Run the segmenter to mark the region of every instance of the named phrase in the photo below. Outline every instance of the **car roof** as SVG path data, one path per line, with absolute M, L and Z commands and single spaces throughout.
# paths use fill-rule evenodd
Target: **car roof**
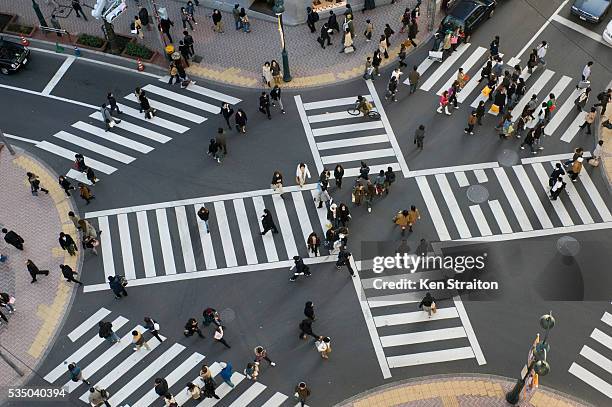
M 475 0 L 464 0 L 456 4 L 449 14 L 459 19 L 465 19 L 479 6 L 484 4 L 480 2 Z

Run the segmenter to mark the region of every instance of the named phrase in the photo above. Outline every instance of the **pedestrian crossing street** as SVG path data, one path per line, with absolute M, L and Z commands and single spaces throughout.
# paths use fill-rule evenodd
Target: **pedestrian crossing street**
M 359 279 L 353 279 L 384 378 L 392 377 L 390 369 L 410 367 L 428 364 L 473 359 L 480 365 L 487 364 L 460 297 L 454 290 L 426 290 L 431 293 L 437 306 L 437 312 L 430 317 L 418 305 L 425 295 L 425 290 L 402 290 L 381 289 L 380 281 L 389 282 L 411 281 L 416 283 L 421 279 L 428 279 L 432 282 L 442 282 L 453 276 L 454 272 L 440 269 L 418 269 L 413 273 L 405 269 L 392 269 L 386 268 L 382 274 L 377 274 L 372 271 L 372 261 L 357 261 L 355 264 L 358 271 Z
M 424 175 L 419 175 L 419 171 L 414 171 L 413 175 L 426 203 L 429 214 L 441 241 L 461 239 L 494 240 L 496 236 L 561 228 L 590 227 L 600 223 L 602 227 L 612 227 L 612 221 L 607 190 L 598 188 L 592 178 L 588 163 L 579 175 L 578 182 L 574 183 L 566 176 L 566 193 L 562 193 L 557 201 L 550 201 L 548 180 L 555 164 L 571 158 L 572 154 L 563 154 L 522 159 L 521 164 L 510 167 L 504 167 L 495 162 L 444 168 L 423 171 Z M 489 194 L 482 204 L 469 200 L 470 185 L 483 185 Z
M 556 96 L 557 108 L 552 114 L 551 121 L 545 126 L 545 135 L 559 137 L 561 141 L 570 143 L 576 137 L 580 130 L 579 126 L 584 122 L 585 113 L 577 113 L 574 103 L 580 92 L 572 86 L 578 82 L 581 78 L 573 78 L 557 73 L 550 69 L 538 65 L 530 74 L 525 66 L 521 75 L 527 85 L 525 95 L 513 109 L 512 122 L 516 121 L 533 94 L 538 95 L 539 104 L 548 100 L 550 92 Z M 470 107 L 476 108 L 481 100 L 486 102 L 487 98 L 481 92 L 485 86 L 486 82 L 479 83 L 481 69 L 486 65 L 489 54 L 488 49 L 469 43 L 463 43 L 458 46 L 456 51 L 439 64 L 426 57 L 418 66 L 417 70 L 421 75 L 419 90 L 436 92 L 438 96 L 448 89 L 456 79 L 459 68 L 463 68 L 464 72 L 470 78 L 457 97 L 459 103 L 470 103 Z M 504 69 L 512 72 L 513 66 L 505 65 Z M 489 110 L 489 114 L 495 115 L 499 114 Z M 409 85 L 408 78 L 403 83 Z M 503 60 L 504 55 L 499 53 Z
M 241 373 L 243 366 L 238 363 L 233 363 L 235 371 L 232 376 L 233 389 L 217 377 L 221 369 L 220 363 L 207 360 L 205 355 L 196 352 L 190 353 L 185 346 L 178 343 L 170 343 L 164 336 L 162 343 L 147 333 L 141 325 L 132 323 L 122 316 L 113 317 L 110 310 L 101 308 L 89 317 L 67 335 L 74 344 L 67 357 L 44 376 L 44 380 L 54 385 L 63 387 L 71 394 L 76 395 L 83 403 L 88 403 L 89 389 L 82 381 L 76 382 L 72 381 L 67 368 L 68 364 L 74 362 L 82 369 L 82 376 L 94 385 L 109 391 L 110 395 L 109 403 L 113 406 L 128 405 L 134 407 L 163 406 L 163 401 L 155 392 L 153 388 L 154 378 L 163 377 L 168 383 L 170 393 L 174 395 L 179 406 L 185 405 L 191 399 L 184 384 L 190 381 L 199 386 L 203 386 L 199 373 L 201 366 L 206 363 L 219 384 L 215 392 L 222 400 L 217 400 L 209 398 L 189 405 L 201 407 L 210 407 L 220 403 L 226 406 L 237 407 L 256 406 L 275 407 L 295 405 L 295 399 L 279 392 L 275 392 L 259 381 L 255 382 L 250 381 Z M 121 339 L 120 343 L 112 345 L 98 335 L 98 321 L 112 321 L 114 330 Z M 143 348 L 137 351 L 133 350 L 131 331 L 137 330 L 144 335 L 151 350 Z
M 299 94 L 294 97 L 305 133 L 319 173 L 325 168 L 332 170 L 336 164 L 341 164 L 345 170 L 345 176 L 359 176 L 360 161 L 366 161 L 371 169 L 370 174 L 378 173 L 382 168 L 386 171 L 388 167 L 392 167 L 394 171 L 401 171 L 406 176 L 408 172 L 408 167 L 399 147 L 394 133 L 372 81 L 366 81 L 368 92 L 361 95 L 367 98 L 381 117 L 378 121 L 360 116 L 353 116 L 346 111 L 355 104 L 358 95 L 342 98 L 304 102 Z
M 96 222 L 101 233 L 101 255 L 104 273 L 96 276 L 97 284 L 86 285 L 83 291 L 88 292 L 109 289 L 106 278 L 111 275 L 124 275 L 130 282 L 130 286 L 150 284 L 219 275 L 287 267 L 293 265 L 293 256 L 299 255 L 311 263 L 334 261 L 325 249 L 321 249 L 321 257 L 316 257 L 307 250 L 306 239 L 314 231 L 322 239 L 327 224 L 325 207 L 317 209 L 313 199 L 316 193 L 314 183 L 303 187 L 296 186 L 286 187 L 283 197 L 268 190 L 250 191 L 246 192 L 86 213 L 85 217 Z M 279 232 L 275 235 L 270 232 L 263 236 L 260 219 L 265 207 L 270 210 Z M 206 206 L 210 212 L 210 233 L 207 233 L 206 226 L 196 215 L 201 206 Z
M 221 102 L 227 102 L 233 105 L 240 103 L 240 99 L 194 84 L 180 91 L 169 89 L 167 76 L 158 80 L 166 84 L 148 84 L 142 87 L 146 92 L 152 107 L 158 110 L 157 116 L 149 120 L 145 119 L 144 114 L 139 111 L 139 103 L 133 93 L 127 94 L 120 100 L 121 95 L 117 95 L 119 109 L 123 114 L 113 114 L 122 121 L 116 124 L 113 129 L 107 132 L 99 109 L 83 121 L 74 122 L 70 128 L 57 132 L 49 139 L 37 143 L 36 147 L 73 162 L 75 153 L 83 153 L 86 163 L 98 174 L 110 175 L 115 172 L 119 164 L 131 164 L 141 154 L 147 154 L 154 150 L 157 144 L 164 144 L 186 132 L 194 125 L 203 123 L 208 118 L 219 113 Z M 71 168 L 66 175 L 75 180 L 91 185 L 85 175 Z
M 601 318 L 601 325 L 591 332 L 589 343 L 583 346 L 579 354 L 578 361 L 573 363 L 569 368 L 569 372 L 590 386 L 612 399 L 612 314 L 605 312 Z

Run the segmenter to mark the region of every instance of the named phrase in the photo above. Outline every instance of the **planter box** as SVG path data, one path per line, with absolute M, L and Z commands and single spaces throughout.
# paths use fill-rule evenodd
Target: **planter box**
M 96 47 L 84 44 L 79 43 L 80 35 L 76 40 L 74 45 L 78 46 L 80 48 L 89 49 L 91 50 L 104 52 L 108 44 L 106 40 L 104 40 L 100 47 Z
M 11 22 L 15 21 L 16 17 L 15 15 L 6 13 L 0 13 L 0 31 L 3 31 L 5 27 L 11 23 Z
M 32 37 L 32 36 L 36 30 L 36 28 L 37 27 L 24 25 L 22 27 L 18 22 L 18 16 L 13 16 L 11 20 L 4 26 L 3 31 L 8 34 L 12 34 L 18 36 L 22 35 L 25 37 Z M 22 32 L 17 30 L 13 30 L 9 28 L 12 25 L 18 25 L 21 27 L 27 29 Z
M 150 51 L 153 51 L 150 58 L 146 59 L 145 58 L 141 58 L 141 61 L 144 62 L 151 63 L 155 58 L 157 54 L 157 52 L 153 50 Z M 122 51 L 121 56 L 125 57 L 130 59 L 137 60 L 139 57 L 127 54 L 125 50 Z M 135 39 L 132 39 L 131 43 L 135 42 Z

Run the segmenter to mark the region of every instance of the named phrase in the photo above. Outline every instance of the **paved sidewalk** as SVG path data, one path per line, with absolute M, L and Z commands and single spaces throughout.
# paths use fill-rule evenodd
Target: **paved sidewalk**
M 16 311 L 10 315 L 3 309 L 9 320 L 8 324 L 3 323 L 0 329 L 0 344 L 3 355 L 15 364 L 23 373 L 23 377 L 0 358 L 0 387 L 23 385 L 36 370 L 50 346 L 69 308 L 76 289 L 74 283 L 66 283 L 58 266 L 63 263 L 80 272 L 76 265 L 80 255 L 71 257 L 58 246 L 58 234 L 62 230 L 75 238 L 78 236 L 72 223 L 67 216 L 68 211 L 74 210 L 72 202 L 66 198 L 57 181 L 57 176 L 33 156 L 17 149 L 17 156 L 11 156 L 6 146 L 0 150 L 0 209 L 0 224 L 22 236 L 25 241 L 22 252 L 0 239 L 0 252 L 9 257 L 5 263 L 0 263 L 0 291 L 8 293 L 16 298 Z M 51 192 L 47 195 L 41 191 L 38 196 L 32 196 L 26 175 L 29 170 L 40 177 L 41 184 Z M 30 259 L 42 270 L 50 270 L 49 276 L 39 276 L 37 283 L 31 283 L 31 278 L 26 268 L 26 259 Z M 4 391 L 0 396 L 0 405 L 6 395 Z
M 336 405 L 336 407 L 389 407 L 393 406 L 410 407 L 507 407 L 511 405 L 505 401 L 505 393 L 512 389 L 515 382 L 508 379 L 495 376 L 475 375 L 465 375 L 457 376 L 445 375 L 394 383 L 362 394 Z M 527 400 L 522 396 L 518 406 L 523 407 L 585 407 L 591 405 L 577 401 L 541 385 L 537 390 L 527 395 Z
M 354 9 L 356 51 L 350 54 L 340 54 L 340 33 L 332 36 L 332 45 L 323 50 L 316 40 L 321 26 L 330 16 L 320 12 L 320 21 L 316 23 L 317 33 L 311 33 L 305 24 L 297 26 L 285 26 L 285 35 L 293 81 L 284 86 L 293 88 L 324 85 L 362 76 L 366 56 L 371 56 L 378 45 L 378 40 L 387 22 L 397 33 L 391 37 L 390 58 L 383 60 L 383 66 L 397 60 L 400 42 L 407 38 L 407 33 L 399 34 L 401 15 L 406 7 L 412 8 L 417 0 L 406 0 L 395 4 L 383 5 L 365 13 Z M 275 59 L 281 64 L 280 40 L 277 23 L 251 18 L 251 34 L 235 30 L 232 14 L 223 12 L 224 33 L 213 32 L 210 16 L 212 10 L 199 5 L 196 9 L 195 19 L 199 23 L 193 32 L 196 54 L 203 57 L 202 63 L 192 65 L 189 72 L 194 76 L 245 87 L 261 87 L 261 73 L 263 62 Z M 101 22 L 89 17 L 87 22 L 72 11 L 66 18 L 60 19 L 61 27 L 74 34 L 86 33 L 102 37 Z M 37 25 L 38 21 L 30 3 L 26 1 L 10 1 L 2 4 L 0 11 L 20 15 L 19 19 L 26 24 Z M 161 7 L 167 6 L 170 18 L 174 23 L 171 33 L 176 47 L 182 36 L 182 25 L 179 15 L 181 6 L 185 3 L 171 0 L 160 0 L 156 2 Z M 130 0 L 127 10 L 114 21 L 115 32 L 132 36 L 129 29 L 130 23 L 138 10 Z M 428 37 L 427 26 L 427 0 L 421 6 L 417 44 Z M 159 51 L 161 47 L 156 28 L 152 27 L 151 31 L 144 30 L 144 45 Z M 366 42 L 363 35 L 366 19 L 370 19 L 374 25 L 374 34 L 371 42 Z M 52 8 L 41 0 L 39 4 L 45 17 L 50 16 Z M 337 10 L 339 25 L 344 21 L 343 10 Z M 55 37 L 51 34 L 46 37 L 49 41 L 56 41 Z M 94 0 L 85 0 L 85 4 L 93 5 Z M 436 27 L 442 17 L 438 15 L 436 21 Z M 45 38 L 44 34 L 37 34 L 36 38 Z M 90 16 L 90 9 L 85 8 L 86 12 Z

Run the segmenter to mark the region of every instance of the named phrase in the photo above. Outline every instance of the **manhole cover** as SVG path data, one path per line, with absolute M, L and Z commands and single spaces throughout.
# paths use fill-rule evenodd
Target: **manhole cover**
M 467 188 L 467 196 L 470 201 L 474 203 L 478 203 L 479 204 L 487 201 L 489 194 L 487 188 L 481 185 L 473 185 Z
M 570 256 L 574 257 L 580 252 L 581 246 L 579 242 L 574 238 L 570 236 L 561 236 L 557 241 L 557 251 L 564 256 Z
M 512 150 L 511 150 L 506 149 L 501 151 L 498 157 L 498 161 L 501 166 L 506 167 L 510 167 L 519 163 L 519 156 L 517 152 Z
M 227 308 L 225 309 L 224 309 L 219 313 L 222 321 L 225 322 L 230 322 L 234 320 L 235 320 L 236 316 L 235 312 L 233 309 Z

